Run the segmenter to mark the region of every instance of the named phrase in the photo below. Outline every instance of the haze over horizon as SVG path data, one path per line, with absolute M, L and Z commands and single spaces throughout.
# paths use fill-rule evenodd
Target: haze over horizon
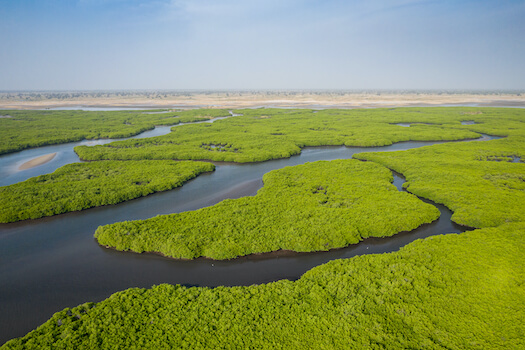
M 210 0 L 79 0 L 75 1 L 53 0 L 0 0 L 0 9 L 3 19 L 0 23 L 0 90 L 165 90 L 322 89 L 377 89 L 520 90 L 525 88 L 525 39 L 525 2 L 516 0 L 492 1 L 427 1 L 423 0 L 323 1 L 228 0 L 219 2 Z

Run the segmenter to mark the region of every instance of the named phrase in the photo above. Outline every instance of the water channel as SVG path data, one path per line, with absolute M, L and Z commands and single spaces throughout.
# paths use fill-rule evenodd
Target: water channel
M 101 145 L 122 140 L 148 138 L 165 135 L 171 132 L 171 128 L 175 126 L 181 126 L 189 123 L 179 123 L 179 124 L 167 126 L 157 126 L 153 129 L 128 138 L 116 139 L 105 139 L 85 140 L 57 145 L 53 145 L 29 149 L 18 152 L 0 156 L 0 186 L 5 186 L 22 181 L 39 175 L 51 173 L 63 165 L 81 161 L 74 151 L 74 147 L 84 145 L 88 146 Z M 26 161 L 51 153 L 57 153 L 53 160 L 40 166 L 22 171 L 17 170 Z M 209 120 L 193 123 L 191 124 L 210 123 L 224 119 L 229 117 L 220 117 Z M 230 113 L 234 116 L 236 114 Z
M 391 252 L 416 239 L 444 233 L 459 233 L 465 229 L 450 222 L 451 212 L 443 206 L 433 203 L 441 212 L 441 217 L 432 224 L 425 225 L 411 232 L 399 234 L 389 238 L 371 238 L 351 247 L 319 253 L 279 253 L 249 256 L 227 261 L 213 261 L 201 258 L 193 261 L 180 261 L 155 255 L 119 252 L 101 247 L 94 241 L 93 234 L 98 226 L 126 220 L 144 219 L 158 215 L 193 210 L 215 204 L 224 199 L 255 195 L 262 186 L 262 175 L 271 170 L 319 160 L 348 159 L 355 153 L 366 151 L 376 152 L 404 150 L 442 142 L 402 142 L 386 147 L 361 148 L 340 146 L 305 148 L 301 154 L 290 158 L 251 164 L 216 163 L 216 172 L 201 175 L 175 190 L 155 194 L 128 202 L 40 219 L 0 225 L 0 304 L 0 344 L 14 337 L 22 336 L 47 320 L 57 311 L 89 301 L 101 301 L 113 293 L 132 287 L 148 287 L 161 283 L 180 284 L 190 286 L 247 285 L 263 283 L 283 279 L 297 280 L 307 270 L 331 260 L 365 254 Z M 22 181 L 28 177 L 50 172 L 67 162 L 76 162 L 73 147 L 79 143 L 38 148 L 0 157 L 0 185 Z M 47 164 L 26 171 L 5 170 L 27 159 L 28 155 L 35 156 L 58 151 L 63 153 Z M 403 179 L 394 173 L 394 184 L 401 190 Z M 493 138 L 485 135 L 479 141 Z M 147 137 L 144 133 L 136 137 Z

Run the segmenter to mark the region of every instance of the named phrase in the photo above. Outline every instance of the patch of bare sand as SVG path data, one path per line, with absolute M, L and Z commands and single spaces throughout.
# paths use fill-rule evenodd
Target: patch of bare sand
M 525 106 L 525 94 L 499 93 L 419 93 L 325 92 L 280 91 L 258 92 L 214 92 L 204 93 L 200 92 L 182 93 L 168 93 L 161 98 L 139 93 L 132 96 L 120 96 L 113 93 L 103 97 L 86 94 L 79 97 L 64 99 L 57 99 L 14 101 L 0 98 L 0 109 L 40 109 L 60 107 L 123 107 L 156 108 L 249 108 L 262 106 L 273 107 L 304 108 L 364 108 L 387 107 L 453 105 L 500 106 Z
M 57 153 L 56 152 L 54 153 L 46 154 L 28 161 L 19 166 L 18 170 L 24 170 L 36 167 L 37 166 L 44 164 L 50 161 L 55 157 Z

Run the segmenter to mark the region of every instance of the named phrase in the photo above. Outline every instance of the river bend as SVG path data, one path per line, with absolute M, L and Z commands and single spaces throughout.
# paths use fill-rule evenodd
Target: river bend
M 356 245 L 327 252 L 309 253 L 278 253 L 248 256 L 228 261 L 213 261 L 201 258 L 193 261 L 182 261 L 165 258 L 154 254 L 139 254 L 120 252 L 100 247 L 92 237 L 98 226 L 126 220 L 144 219 L 158 215 L 193 210 L 215 204 L 224 199 L 255 195 L 262 186 L 262 175 L 272 170 L 319 160 L 348 159 L 355 153 L 404 150 L 442 142 L 402 142 L 386 147 L 363 148 L 342 146 L 305 148 L 301 154 L 290 158 L 251 164 L 236 164 L 216 163 L 216 172 L 201 175 L 177 189 L 152 195 L 116 205 L 107 206 L 40 219 L 0 225 L 0 301 L 3 309 L 0 315 L 0 344 L 14 337 L 22 336 L 47 320 L 57 311 L 89 301 L 101 301 L 113 293 L 132 287 L 150 287 L 155 284 L 166 283 L 191 286 L 250 285 L 285 279 L 295 280 L 308 270 L 333 259 L 353 257 L 357 255 L 395 251 L 416 239 L 444 233 L 458 233 L 465 230 L 451 222 L 451 212 L 444 206 L 427 201 L 436 206 L 442 214 L 438 220 L 408 233 L 401 233 L 389 238 L 370 238 Z M 74 147 L 68 144 L 18 152 L 40 151 L 50 153 L 50 147 Z M 0 178 L 5 183 L 6 177 L 15 182 L 22 181 L 12 174 L 3 174 Z M 403 179 L 395 174 L 394 183 L 400 190 Z M 49 170 L 44 165 L 33 169 L 44 173 Z M 4 167 L 2 160 L 17 154 L 0 157 L 0 167 Z M 485 135 L 480 140 L 492 139 Z

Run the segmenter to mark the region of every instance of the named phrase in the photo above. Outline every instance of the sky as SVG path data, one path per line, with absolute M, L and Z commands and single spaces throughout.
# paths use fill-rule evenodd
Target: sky
M 277 89 L 426 89 L 525 90 L 525 0 L 443 0 L 437 1 L 415 0 L 370 0 L 366 1 L 296 0 L 0 0 L 0 90 L 65 90 L 208 89 L 212 90 Z

